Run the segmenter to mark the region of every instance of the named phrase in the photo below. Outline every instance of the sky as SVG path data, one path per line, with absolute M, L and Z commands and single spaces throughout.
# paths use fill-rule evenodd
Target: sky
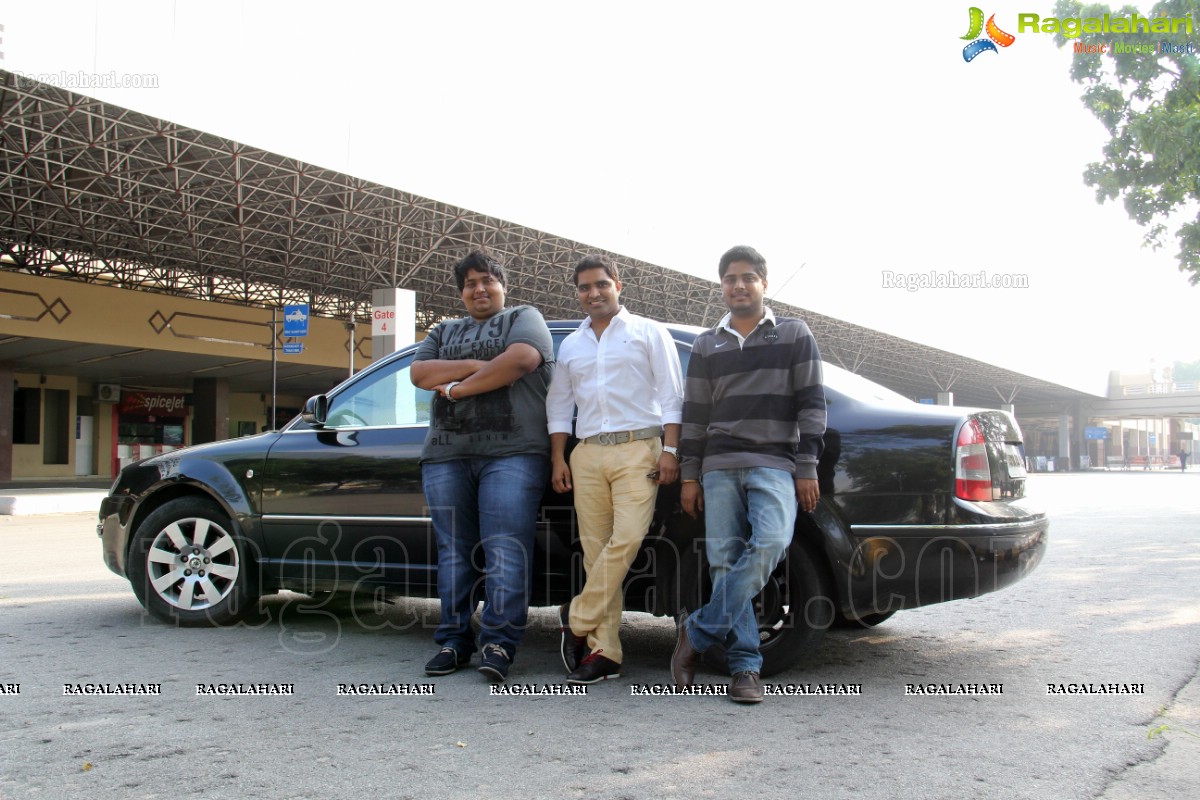
M 83 94 L 313 163 L 715 281 L 719 255 L 735 243 L 755 246 L 769 261 L 769 297 L 1083 390 L 1103 394 L 1110 370 L 1145 371 L 1151 363 L 1200 360 L 1200 293 L 1177 268 L 1175 238 L 1159 252 L 1142 248 L 1143 231 L 1117 203 L 1099 204 L 1081 176 L 1088 163 L 1099 160 L 1108 135 L 1079 101 L 1083 87 L 1069 81 L 1069 55 L 1044 34 L 1016 34 L 1018 12 L 1052 16 L 1052 2 L 995 2 L 983 8 L 1016 42 L 964 62 L 969 3 L 675 2 L 391 2 L 149 2 L 0 0 L 3 68 L 35 77 L 98 74 L 153 76 L 157 88 L 88 88 Z M 906 289 L 901 281 L 983 274 L 1007 287 Z M 624 297 L 636 311 L 637 286 L 625 286 Z

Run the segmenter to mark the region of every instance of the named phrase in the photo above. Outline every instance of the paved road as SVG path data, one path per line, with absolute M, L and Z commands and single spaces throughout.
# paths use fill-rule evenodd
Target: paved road
M 1051 551 L 1037 571 L 1024 583 L 983 598 L 901 613 L 876 630 L 830 633 L 816 664 L 775 678 L 782 683 L 862 684 L 862 697 L 778 697 L 748 709 L 717 697 L 633 697 L 632 685 L 664 682 L 674 631 L 668 620 L 626 615 L 626 677 L 591 688 L 587 697 L 493 697 L 474 670 L 437 680 L 431 696 L 338 696 L 340 683 L 426 684 L 421 667 L 433 650 L 427 627 L 437 611 L 431 601 L 404 601 L 383 610 L 305 609 L 298 595 L 271 600 L 269 625 L 215 630 L 177 630 L 144 618 L 126 583 L 103 568 L 92 516 L 76 514 L 0 518 L 0 687 L 18 683 L 20 694 L 0 694 L 0 798 L 316 797 L 843 798 L 1129 798 L 1197 796 L 1200 784 L 1200 718 L 1200 477 L 1193 473 L 1034 475 L 1031 489 L 1053 512 Z M 540 608 L 511 678 L 529 685 L 560 682 L 554 615 Z M 1003 683 L 1003 694 L 991 696 L 905 696 L 906 683 Z M 197 683 L 294 684 L 294 696 L 195 696 Z M 160 696 L 64 696 L 64 683 L 162 684 Z M 1047 695 L 1048 684 L 1144 684 L 1145 694 Z

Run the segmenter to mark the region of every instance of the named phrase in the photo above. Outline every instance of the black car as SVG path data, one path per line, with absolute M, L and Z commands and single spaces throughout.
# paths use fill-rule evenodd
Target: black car
M 374 363 L 327 394 L 314 397 L 283 430 L 182 449 L 126 466 L 101 506 L 98 530 L 109 569 L 128 578 L 139 601 L 155 617 L 181 625 L 229 624 L 257 607 L 257 596 L 280 589 L 309 593 L 335 591 L 436 598 L 436 546 L 423 495 L 418 459 L 426 434 L 432 392 L 413 387 L 409 377 L 415 345 Z M 1021 431 L 1007 412 L 919 405 L 840 368 L 825 364 L 828 429 L 818 470 L 822 499 L 812 515 L 800 514 L 789 555 L 757 600 L 765 675 L 783 670 L 814 651 L 827 628 L 835 624 L 877 625 L 899 610 L 982 595 L 1018 581 L 1038 565 L 1047 544 L 1048 517 L 1027 503 Z M 661 489 L 655 519 L 626 582 L 625 609 L 663 615 L 694 607 L 707 589 L 702 525 L 680 511 L 678 484 Z M 564 603 L 583 586 L 582 559 L 569 497 L 547 489 L 539 520 L 532 603 L 537 606 Z M 669 325 L 685 369 L 697 328 Z M 550 323 L 556 347 L 579 323 Z

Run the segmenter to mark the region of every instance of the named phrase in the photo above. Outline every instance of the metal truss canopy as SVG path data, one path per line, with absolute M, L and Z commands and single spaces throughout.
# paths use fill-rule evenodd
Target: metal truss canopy
M 605 250 L 315 166 L 0 71 L 0 268 L 28 273 L 215 301 L 269 307 L 304 301 L 320 316 L 367 321 L 372 290 L 396 286 L 416 292 L 418 325 L 425 328 L 463 312 L 449 267 L 472 249 L 485 248 L 505 261 L 511 302 L 536 305 L 547 318 L 578 318 L 570 268 L 583 254 Z M 1071 389 L 792 306 L 772 302 L 777 312 L 807 320 L 826 359 L 911 397 L 930 397 L 943 386 L 953 389 L 959 404 L 996 406 L 998 397 L 1017 402 L 1064 403 L 1089 396 Z M 686 324 L 711 325 L 725 311 L 717 283 L 610 252 L 621 266 L 627 304 L 639 314 Z

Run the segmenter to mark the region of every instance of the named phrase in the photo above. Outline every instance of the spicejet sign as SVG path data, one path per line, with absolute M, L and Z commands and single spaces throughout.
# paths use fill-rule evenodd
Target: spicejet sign
M 182 394 L 149 392 L 131 392 L 125 391 L 122 395 L 119 413 L 124 414 L 152 415 L 168 417 L 183 417 L 187 416 L 186 396 Z

